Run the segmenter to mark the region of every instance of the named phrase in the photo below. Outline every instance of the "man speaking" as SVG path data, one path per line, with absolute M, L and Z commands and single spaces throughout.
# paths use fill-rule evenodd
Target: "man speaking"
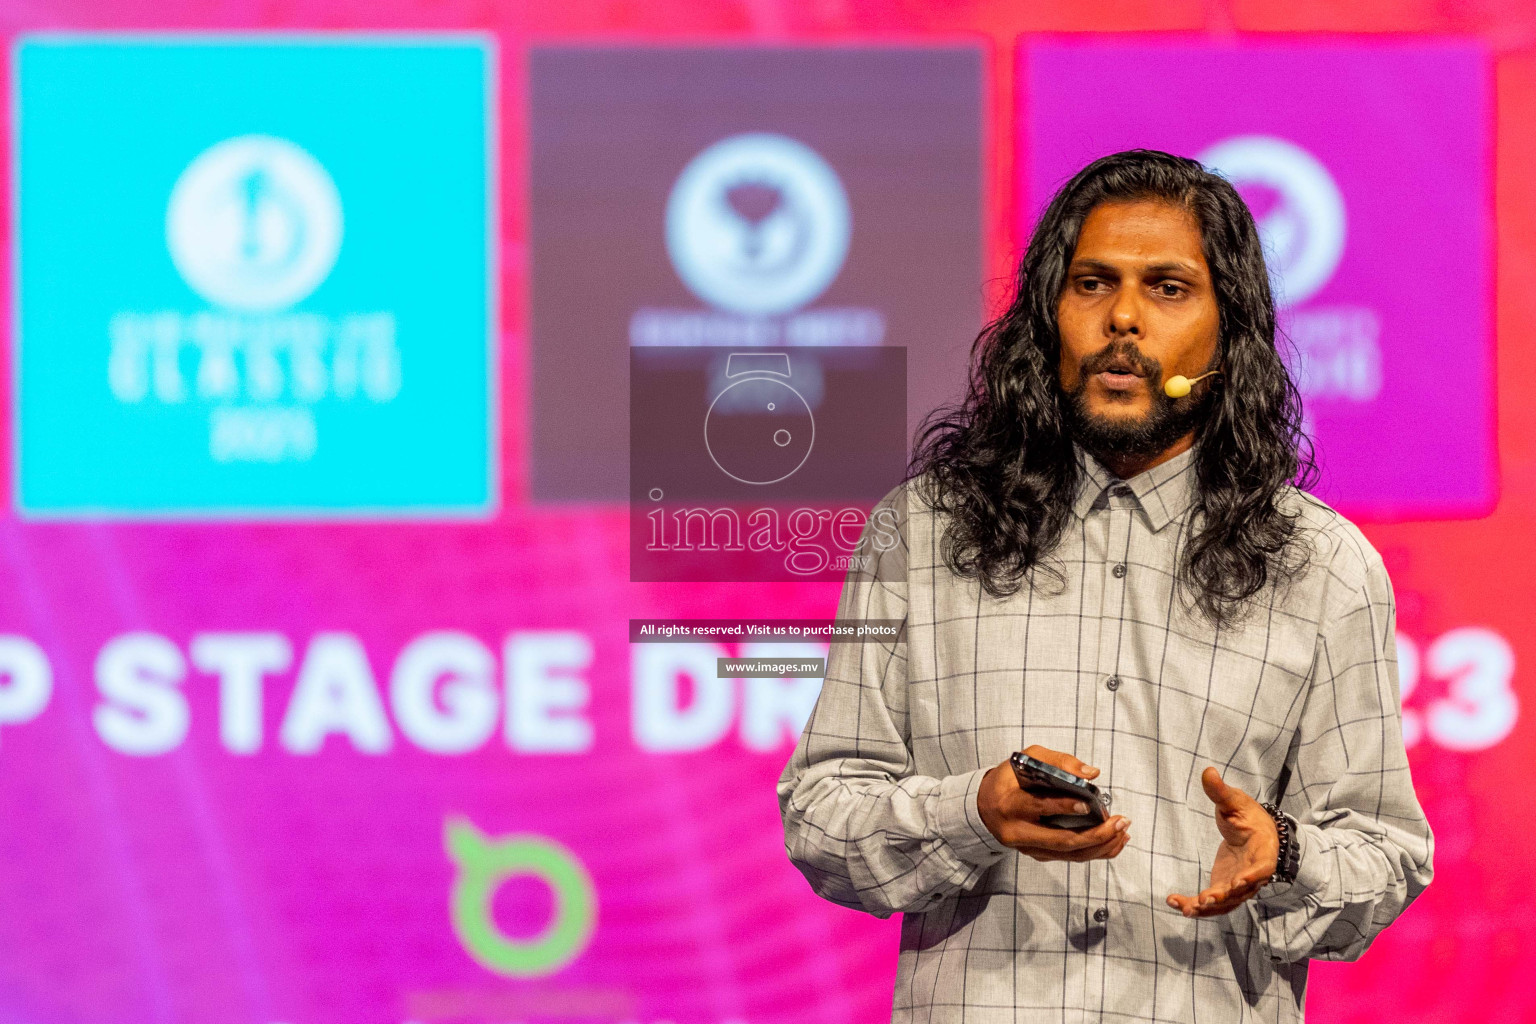
M 869 544 L 870 564 L 847 579 L 838 618 L 905 620 L 899 640 L 833 644 L 822 693 L 778 786 L 789 855 L 822 897 L 879 916 L 904 913 L 893 1018 L 902 1022 L 1301 1021 L 1309 958 L 1354 959 L 1430 883 L 1433 837 L 1413 790 L 1400 728 L 1392 588 L 1379 555 L 1353 525 L 1301 489 L 1313 472 L 1300 430 L 1300 397 L 1276 350 L 1274 307 L 1255 221 L 1231 185 L 1190 159 L 1133 150 L 1093 162 L 1062 188 L 1043 214 L 1021 263 L 1014 302 L 977 340 L 967 397 L 924 430 L 909 480 L 881 502 L 899 542 Z M 1104 790 L 1108 817 L 1091 827 L 1061 827 L 1061 816 L 1096 811 L 1077 796 L 1021 778 L 1008 761 L 1019 750 Z

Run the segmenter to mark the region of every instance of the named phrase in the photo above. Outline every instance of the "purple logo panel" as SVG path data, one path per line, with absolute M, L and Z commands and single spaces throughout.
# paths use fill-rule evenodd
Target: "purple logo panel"
M 903 415 L 910 426 L 963 391 L 968 348 L 981 323 L 981 53 L 969 46 L 597 47 L 536 47 L 530 57 L 530 495 L 535 502 L 623 501 L 628 433 L 625 380 L 632 350 L 691 347 L 724 357 L 757 349 L 785 354 L 802 348 L 905 349 L 910 390 Z
M 1268 257 L 1290 364 L 1305 398 L 1306 420 L 1324 473 L 1317 494 L 1347 514 L 1367 521 L 1486 515 L 1497 499 L 1492 326 L 1490 146 L 1487 130 L 1491 73 L 1483 50 L 1467 44 L 1361 45 L 1344 41 L 1311 45 L 1225 46 L 1053 41 L 1024 45 L 1027 87 L 1020 91 L 1023 156 L 1019 163 L 1026 234 L 1054 191 L 1087 163 L 1108 153 L 1145 146 L 1196 158 L 1230 178 L 1254 212 Z

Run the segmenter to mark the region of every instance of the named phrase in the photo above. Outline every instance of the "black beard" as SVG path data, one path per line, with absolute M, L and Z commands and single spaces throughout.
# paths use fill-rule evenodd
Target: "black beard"
M 1183 399 L 1174 399 L 1151 383 L 1162 379 L 1161 364 L 1130 348 L 1112 346 L 1082 359 L 1077 385 L 1065 394 L 1064 411 L 1075 441 L 1102 463 L 1125 457 L 1146 457 L 1160 454 L 1197 427 L 1206 417 L 1213 393 L 1209 386 L 1196 386 L 1195 392 Z M 1086 394 L 1089 378 L 1109 365 L 1117 353 L 1127 357 L 1149 383 L 1152 407 L 1145 415 L 1135 418 L 1100 416 L 1089 411 Z

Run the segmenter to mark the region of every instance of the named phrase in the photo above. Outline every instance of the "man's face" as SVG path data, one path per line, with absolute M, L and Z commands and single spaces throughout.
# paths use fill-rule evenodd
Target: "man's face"
M 1218 351 L 1219 312 L 1197 220 L 1184 208 L 1160 201 L 1106 202 L 1093 209 L 1084 222 L 1057 306 L 1060 341 L 1059 383 L 1070 401 L 1076 436 L 1091 451 L 1143 457 L 1160 453 L 1190 434 L 1204 413 L 1210 381 L 1202 381 L 1184 400 L 1169 399 L 1163 391 L 1163 382 L 1177 373 L 1193 379 L 1212 367 Z

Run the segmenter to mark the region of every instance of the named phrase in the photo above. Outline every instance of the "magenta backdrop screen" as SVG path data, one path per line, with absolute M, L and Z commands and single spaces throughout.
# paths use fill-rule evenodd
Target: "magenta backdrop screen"
M 1243 185 L 1275 241 L 1310 277 L 1284 279 L 1292 335 L 1305 337 L 1311 422 L 1321 438 L 1330 493 L 1382 552 L 1394 580 L 1405 740 L 1437 842 L 1435 883 L 1357 964 L 1313 964 L 1307 1016 L 1325 1022 L 1526 1020 L 1536 1012 L 1536 838 L 1520 824 L 1535 747 L 1528 724 L 1534 465 L 1518 442 L 1536 435 L 1536 416 L 1520 388 L 1524 329 L 1495 346 L 1494 274 L 1509 275 L 1506 304 L 1536 275 L 1536 261 L 1516 243 L 1536 228 L 1526 172 L 1499 170 L 1498 232 L 1491 218 L 1497 129 L 1536 112 L 1536 74 L 1510 70 L 1495 103 L 1490 52 L 1474 42 L 1352 37 L 1250 46 L 1192 36 L 1179 43 L 1024 38 L 1023 15 L 939 14 L 856 3 L 813 11 L 771 2 L 741 9 L 666 2 L 646 9 L 579 4 L 541 15 L 408 3 L 365 8 L 314 4 L 203 26 L 165 3 L 13 14 L 6 28 L 390 29 L 471 31 L 494 58 L 482 112 L 492 160 L 461 164 L 488 193 L 489 246 L 472 232 L 443 243 L 486 273 L 480 292 L 447 308 L 364 271 L 410 256 L 422 275 L 442 274 L 432 242 L 462 210 L 417 219 L 405 250 L 388 213 L 426 179 L 389 179 L 369 221 L 352 199 L 370 162 L 338 163 L 324 144 L 361 130 L 388 141 L 377 166 L 433 168 L 436 151 L 401 126 L 440 131 L 422 84 L 314 136 L 269 113 L 257 75 L 175 90 L 201 116 L 245 119 L 160 151 L 151 136 L 173 120 L 163 107 L 146 108 L 143 132 L 82 133 L 75 142 L 109 201 L 145 174 L 119 226 L 143 248 L 105 249 L 100 223 L 68 214 L 102 198 L 59 191 L 58 219 L 89 252 L 126 252 L 121 271 L 85 277 L 37 338 L 99 298 L 140 319 L 93 326 L 78 387 L 144 411 L 173 403 L 173 376 L 109 377 L 114 337 L 150 367 L 181 368 L 185 410 L 210 383 L 153 347 L 183 328 L 206 347 L 260 322 L 250 346 L 324 329 L 350 341 L 361 378 L 325 363 L 331 393 L 219 426 L 252 471 L 266 473 L 309 441 L 370 443 L 370 425 L 426 379 L 434 343 L 461 345 L 493 378 L 440 401 L 457 415 L 490 393 L 489 500 L 423 510 L 407 487 L 399 507 L 210 516 L 23 516 L 10 482 L 0 517 L 0 1024 L 860 1024 L 889 1018 L 899 927 L 819 901 L 786 859 L 773 786 L 816 694 L 816 680 L 716 678 L 719 656 L 823 656 L 825 644 L 630 644 L 631 618 L 831 618 L 836 583 L 630 583 L 628 511 L 617 503 L 533 501 L 531 264 L 528 52 L 535 40 L 653 50 L 761 42 L 824 51 L 974 45 L 979 31 L 1022 59 L 982 62 L 978 203 L 944 199 L 983 227 L 987 273 L 1004 274 L 1047 192 L 1089 158 L 1132 144 L 1199 154 L 1238 137 L 1278 138 L 1293 147 L 1228 147 L 1225 159 L 1287 168 L 1324 213 L 1343 206 L 1343 234 L 1296 207 L 1291 177 Z M 259 156 L 271 176 L 239 178 L 253 253 L 287 251 L 275 194 L 338 234 L 333 276 L 291 269 L 289 307 L 196 272 L 200 250 L 167 247 L 167 210 L 180 177 L 224 138 L 248 141 L 206 157 L 183 192 Z M 660 276 L 670 264 L 659 219 L 613 228 Z M 8 218 L 7 298 L 27 275 L 32 211 Z M 1 368 L 11 442 L 27 392 L 13 328 Z M 953 356 L 970 338 L 911 334 L 908 367 Z M 1112 63 L 1133 70 L 1131 91 L 1085 92 L 1080 84 Z M 683 162 L 712 142 L 694 127 L 658 150 Z M 705 306 L 668 277 L 662 300 L 691 315 Z M 863 125 L 887 152 L 899 152 L 903 123 Z M 979 323 L 983 290 L 955 306 L 956 332 Z M 412 451 L 399 471 L 435 474 L 459 471 Z M 877 225 L 854 206 L 849 260 Z M 902 263 L 892 236 L 858 275 Z M 169 474 L 162 448 L 147 444 L 132 466 Z M 750 131 L 754 97 L 745 94 L 730 132 Z M 293 150 L 246 137 L 283 137 L 316 160 L 327 180 Z M 595 346 L 622 353 L 631 319 Z M 580 182 L 563 181 L 562 202 L 582 203 Z M 154 271 L 166 290 L 124 284 Z M 591 181 L 623 187 L 611 166 Z M 237 312 L 197 321 L 209 304 Z M 102 159 L 108 135 L 126 156 Z

